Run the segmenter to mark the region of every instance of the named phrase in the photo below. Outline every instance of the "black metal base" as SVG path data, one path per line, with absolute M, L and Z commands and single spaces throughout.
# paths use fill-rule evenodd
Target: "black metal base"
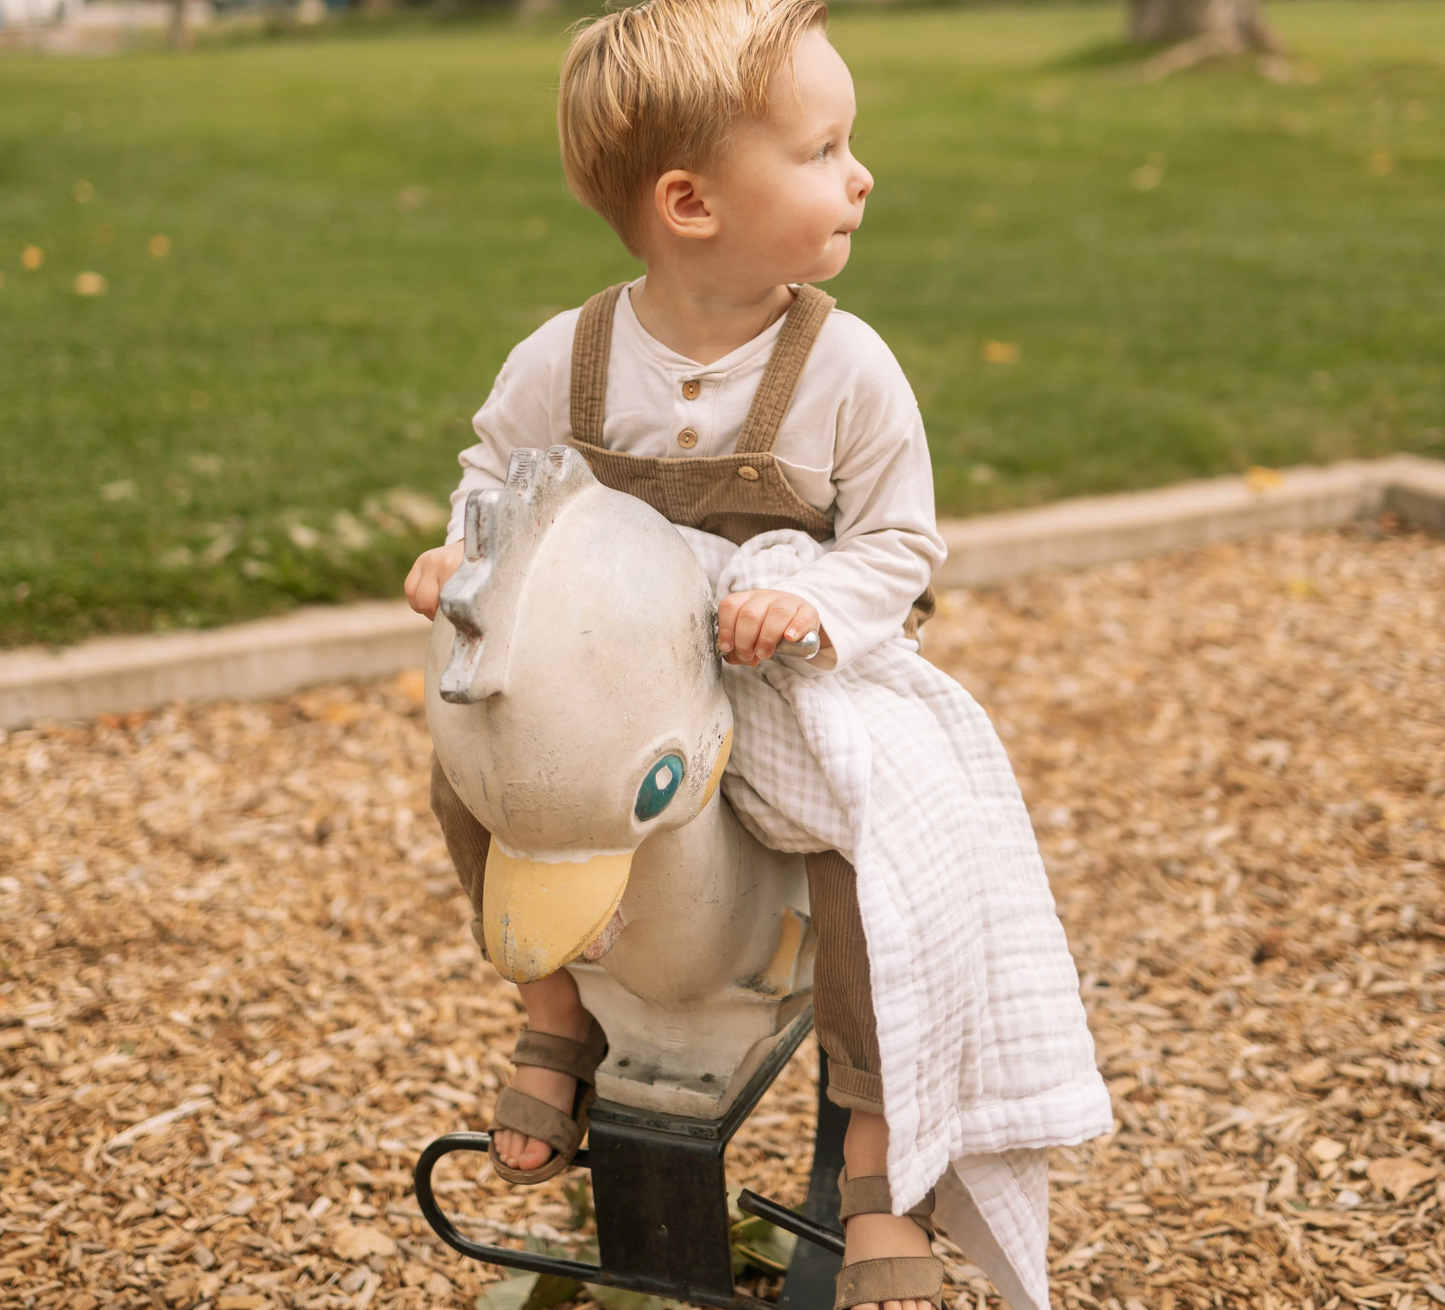
M 415 1188 L 422 1213 L 440 1238 L 459 1253 L 490 1264 L 649 1293 L 719 1310 L 772 1310 L 772 1305 L 734 1287 L 724 1156 L 726 1146 L 811 1029 L 811 1009 L 795 1022 L 722 1120 L 704 1120 L 644 1111 L 600 1099 L 592 1105 L 588 1149 L 578 1151 L 573 1165 L 590 1169 L 601 1263 L 592 1265 L 542 1254 L 473 1242 L 461 1234 L 437 1205 L 431 1182 L 432 1169 L 444 1155 L 457 1151 L 487 1151 L 491 1139 L 488 1133 L 452 1133 L 429 1144 L 416 1165 Z M 777 1305 L 792 1310 L 828 1310 L 833 1301 L 833 1279 L 841 1263 L 842 1237 L 825 1223 L 836 1211 L 846 1113 L 827 1100 L 826 1058 L 820 1055 L 819 1113 L 808 1199 L 801 1215 L 745 1190 L 739 1206 L 805 1239 L 797 1246 Z

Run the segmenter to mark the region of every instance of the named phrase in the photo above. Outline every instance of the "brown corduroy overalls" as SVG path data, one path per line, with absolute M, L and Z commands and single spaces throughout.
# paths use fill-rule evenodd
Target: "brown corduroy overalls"
M 801 530 L 821 541 L 833 535 L 832 517 L 804 501 L 787 482 L 771 451 L 810 351 L 835 301 L 814 287 L 802 286 L 787 314 L 732 454 L 688 459 L 646 457 L 606 449 L 602 446 L 608 364 L 615 307 L 626 283 L 595 295 L 584 304 L 575 331 L 571 370 L 571 440 L 602 484 L 642 499 L 673 522 L 717 534 L 739 545 L 761 532 L 783 528 Z M 811 914 L 817 937 L 814 983 L 814 1018 L 819 1041 L 829 1060 L 829 1098 L 841 1106 L 882 1113 L 880 1063 L 869 968 L 853 867 L 835 850 L 806 855 Z M 464 890 L 479 917 L 489 834 L 456 796 L 438 762 L 433 760 L 430 799 Z M 904 629 L 912 636 L 934 610 L 931 589 L 916 601 Z M 479 920 L 472 931 L 481 942 Z

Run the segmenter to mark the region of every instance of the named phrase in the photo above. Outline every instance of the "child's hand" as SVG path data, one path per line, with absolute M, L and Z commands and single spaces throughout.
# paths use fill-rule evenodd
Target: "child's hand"
M 404 583 L 405 594 L 412 608 L 430 619 L 434 619 L 439 603 L 440 591 L 449 578 L 457 571 L 464 558 L 464 543 L 460 541 L 423 552 L 413 565 Z
M 753 590 L 730 593 L 720 602 L 718 647 L 728 663 L 754 666 L 773 655 L 779 640 L 798 641 L 811 631 L 818 631 L 823 649 L 832 645 L 821 628 L 820 617 L 814 607 L 796 595 L 776 590 Z

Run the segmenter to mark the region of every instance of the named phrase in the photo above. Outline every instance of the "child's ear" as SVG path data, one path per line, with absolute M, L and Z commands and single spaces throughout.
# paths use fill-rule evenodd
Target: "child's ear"
M 658 180 L 654 189 L 654 204 L 658 215 L 665 228 L 674 235 L 685 238 L 698 239 L 710 237 L 716 233 L 718 225 L 701 188 L 701 178 L 696 174 L 676 168 L 664 174 Z

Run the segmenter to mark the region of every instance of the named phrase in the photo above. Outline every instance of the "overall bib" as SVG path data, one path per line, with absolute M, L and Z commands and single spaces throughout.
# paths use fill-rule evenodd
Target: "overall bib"
M 583 307 L 575 330 L 571 368 L 571 444 L 584 456 L 598 482 L 644 500 L 672 522 L 721 536 L 738 545 L 767 530 L 794 528 L 822 541 L 834 535 L 833 517 L 804 501 L 787 481 L 771 450 L 813 345 L 836 301 L 807 284 L 798 287 L 731 455 L 683 459 L 640 456 L 603 447 L 607 373 L 615 309 L 625 282 L 592 296 Z M 818 1039 L 829 1060 L 829 1098 L 843 1107 L 883 1113 L 880 1065 L 866 944 L 858 906 L 855 869 L 834 850 L 806 855 L 811 914 L 817 937 L 814 979 L 814 1016 Z M 474 907 L 473 934 L 480 946 L 483 878 L 491 836 L 458 799 L 434 757 L 430 798 L 463 889 Z M 935 598 L 930 587 L 914 603 L 903 629 L 912 638 L 935 610 Z

